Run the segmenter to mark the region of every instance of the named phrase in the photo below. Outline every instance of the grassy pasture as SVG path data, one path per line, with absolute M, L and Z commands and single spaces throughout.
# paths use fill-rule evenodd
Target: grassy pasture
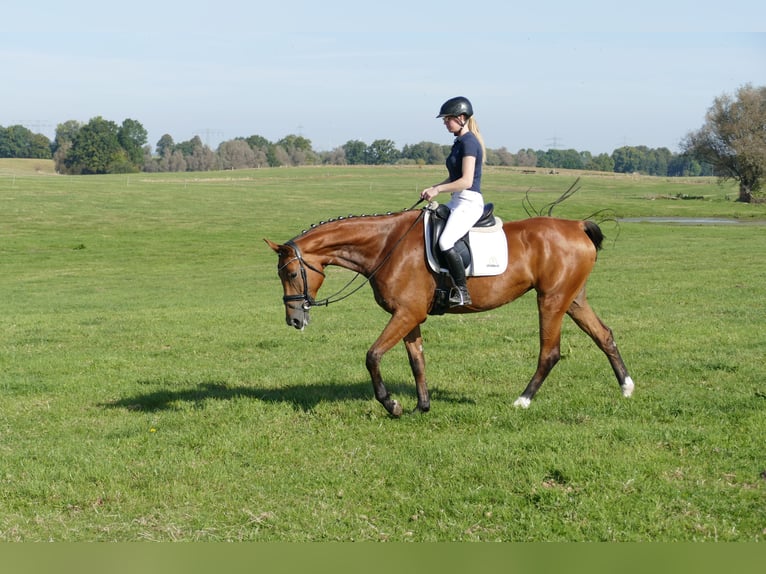
M 388 320 L 365 288 L 346 302 L 313 311 L 312 324 L 302 333 L 286 328 L 274 256 L 260 239 L 287 240 L 312 223 L 342 215 L 398 211 L 415 203 L 419 190 L 442 178 L 441 168 L 306 168 L 207 173 L 69 177 L 44 174 L 0 164 L 0 541 L 160 540 L 325 541 L 333 540 L 458 541 L 762 541 L 766 533 L 766 392 L 763 387 L 766 301 L 765 233 L 766 207 L 736 204 L 736 187 L 705 179 L 691 180 L 584 174 L 579 192 L 554 213 L 578 218 L 608 208 L 615 217 L 733 217 L 747 223 L 710 226 L 604 222 L 607 240 L 589 284 L 590 303 L 614 332 L 637 387 L 633 399 L 622 399 L 606 359 L 571 322 L 565 323 L 561 360 L 527 411 L 511 407 L 533 372 L 537 350 L 536 312 L 532 295 L 484 315 L 429 318 L 424 327 L 432 405 L 430 414 L 391 419 L 374 399 L 364 364 L 364 353 Z M 524 196 L 541 208 L 571 184 L 576 174 L 533 175 L 492 167 L 485 176 L 486 195 L 503 219 L 523 217 Z M 414 386 L 401 345 L 382 362 L 387 384 L 408 409 L 415 405 Z M 351 278 L 347 271 L 332 268 L 321 293 L 332 294 Z

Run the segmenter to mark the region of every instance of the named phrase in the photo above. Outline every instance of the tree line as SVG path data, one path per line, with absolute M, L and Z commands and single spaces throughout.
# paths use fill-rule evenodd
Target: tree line
M 72 175 L 143 172 L 179 172 L 310 165 L 386 165 L 396 164 L 443 165 L 451 146 L 426 141 L 397 148 L 392 140 L 377 139 L 370 144 L 354 139 L 330 151 L 314 151 L 311 140 L 291 133 L 274 143 L 259 135 L 237 138 L 222 142 L 214 151 L 197 136 L 187 141 L 177 142 L 168 134 L 163 135 L 153 149 L 147 144 L 147 132 L 138 120 L 126 119 L 119 124 L 98 116 L 85 123 L 72 120 L 59 124 L 53 141 L 22 126 L 0 127 L 0 158 L 52 158 L 59 173 Z M 665 176 L 692 176 L 713 174 L 710 164 L 702 163 L 689 154 L 676 154 L 665 148 L 650 148 L 646 146 L 623 146 L 610 153 L 594 155 L 587 151 L 552 149 L 545 150 L 523 149 L 513 153 L 505 148 L 487 150 L 486 165 L 554 169 L 572 169 Z

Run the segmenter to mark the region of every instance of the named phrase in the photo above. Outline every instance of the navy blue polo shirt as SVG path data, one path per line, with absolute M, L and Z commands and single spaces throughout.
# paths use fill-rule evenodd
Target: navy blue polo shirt
M 456 137 L 446 163 L 450 181 L 454 181 L 462 177 L 462 161 L 464 156 L 472 156 L 476 158 L 473 182 L 468 189 L 472 191 L 481 192 L 481 182 L 483 158 L 483 151 L 480 143 L 477 137 L 472 132 L 468 132 L 462 136 Z

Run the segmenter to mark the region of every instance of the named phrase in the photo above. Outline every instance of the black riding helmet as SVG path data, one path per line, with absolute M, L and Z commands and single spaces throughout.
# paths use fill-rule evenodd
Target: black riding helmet
M 466 98 L 461 96 L 462 97 L 455 97 L 448 100 L 441 106 L 439 114 L 436 118 L 442 118 L 446 116 L 459 116 L 463 114 L 468 118 L 473 115 L 473 109 L 470 101 Z

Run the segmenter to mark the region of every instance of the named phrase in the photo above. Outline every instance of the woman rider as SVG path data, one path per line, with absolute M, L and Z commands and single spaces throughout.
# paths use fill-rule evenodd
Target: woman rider
M 438 118 L 442 118 L 446 129 L 456 137 L 446 163 L 449 176 L 441 182 L 422 191 L 421 198 L 430 201 L 441 193 L 451 193 L 451 198 L 447 205 L 450 210 L 450 215 L 439 240 L 439 244 L 456 287 L 449 297 L 449 306 L 471 305 L 471 298 L 467 288 L 465 269 L 461 258 L 454 248 L 455 243 L 466 234 L 482 215 L 484 204 L 481 188 L 482 167 L 485 155 L 484 143 L 473 115 L 473 107 L 466 97 L 455 97 L 446 101 L 441 107 Z

